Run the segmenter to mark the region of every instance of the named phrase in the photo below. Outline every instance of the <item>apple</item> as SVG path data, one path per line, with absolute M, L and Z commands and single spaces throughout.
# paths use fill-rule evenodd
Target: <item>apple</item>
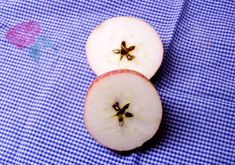
M 153 76 L 160 66 L 162 62 L 163 56 L 163 46 L 160 38 L 158 34 L 154 28 L 147 23 L 142 20 L 132 17 L 115 17 L 105 21 L 95 28 L 91 33 L 87 40 L 86 47 L 86 54 L 88 62 L 95 74 L 100 75 L 113 70 L 120 69 L 128 69 L 133 70 L 139 72 L 144 75 L 149 79 Z
M 84 119 L 85 127 L 94 139 L 104 146 L 117 151 L 128 151 L 141 146 L 147 141 L 152 138 L 159 128 L 162 116 L 162 104 L 159 95 L 154 87 L 148 79 L 140 73 L 132 70 L 121 69 L 119 70 L 111 71 L 98 76 L 88 89 L 85 101 L 84 114 Z

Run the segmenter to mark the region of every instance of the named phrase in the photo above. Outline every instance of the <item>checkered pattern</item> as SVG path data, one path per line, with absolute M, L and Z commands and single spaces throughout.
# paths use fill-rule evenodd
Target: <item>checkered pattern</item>
M 111 1 L 105 0 L 98 1 L 92 0 L 68 1 L 50 0 L 28 1 L 18 0 L 0 0 L 0 111 L 0 164 L 144 164 L 235 164 L 235 13 L 235 0 L 200 0 L 163 0 L 145 0 L 141 1 L 133 0 L 115 0 Z M 83 116 L 84 97 L 89 86 L 95 77 L 87 63 L 85 56 L 85 43 L 89 34 L 96 25 L 108 18 L 121 15 L 133 16 L 143 19 L 152 25 L 159 33 L 164 44 L 164 59 L 160 69 L 151 80 L 160 94 L 163 103 L 164 113 L 162 124 L 156 137 L 142 148 L 133 152 L 125 154 L 117 153 L 102 146 L 92 139 L 84 127 Z M 43 35 L 50 37 L 56 49 L 44 49 L 39 61 L 35 62 L 31 57 L 27 55 L 27 51 L 18 49 L 9 43 L 5 41 L 4 35 L 7 29 L 2 25 L 3 23 L 9 27 L 28 20 L 35 20 L 40 24 Z

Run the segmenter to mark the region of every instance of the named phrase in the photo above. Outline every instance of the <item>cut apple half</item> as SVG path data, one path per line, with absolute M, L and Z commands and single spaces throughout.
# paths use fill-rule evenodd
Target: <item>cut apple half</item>
M 106 73 L 98 77 L 91 85 L 87 93 L 85 101 L 84 120 L 85 126 L 93 138 L 103 145 L 111 149 L 119 151 L 126 151 L 134 149 L 143 145 L 143 143 L 152 138 L 159 128 L 162 116 L 162 106 L 160 98 L 156 90 L 149 80 L 144 75 L 132 70 L 127 70 L 117 70 Z
M 128 69 L 137 71 L 144 75 L 149 79 L 154 75 L 160 66 L 162 62 L 163 56 L 163 46 L 160 38 L 158 34 L 152 26 L 142 20 L 132 17 L 115 17 L 105 21 L 101 24 L 95 28 L 88 38 L 86 46 L 86 53 L 88 62 L 94 72 L 98 75 L 100 75 L 112 70 L 121 69 Z

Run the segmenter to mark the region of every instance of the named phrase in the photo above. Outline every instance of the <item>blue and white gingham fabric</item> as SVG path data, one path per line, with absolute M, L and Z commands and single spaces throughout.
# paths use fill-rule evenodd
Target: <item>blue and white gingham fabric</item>
M 107 164 L 128 165 L 175 164 L 235 164 L 235 0 L 230 0 L 124 0 L 103 0 L 99 1 L 91 0 L 83 0 L 77 1 L 67 0 L 0 0 L 0 164 Z M 84 97 L 89 86 L 96 77 L 87 63 L 85 52 L 85 46 L 87 38 L 92 30 L 103 21 L 114 16 L 133 16 L 144 20 L 153 26 L 159 33 L 164 45 L 164 60 L 159 70 L 151 80 L 160 94 L 164 110 L 163 120 L 159 131 L 155 138 L 141 149 L 125 154 L 115 152 L 100 145 L 89 135 L 84 126 L 83 117 Z M 41 43 L 40 49 L 32 49 L 28 47 L 20 48 L 8 41 L 5 36 L 9 28 L 30 20 L 36 21 L 40 28 L 40 33 L 34 40 L 38 40 L 39 36 L 46 36 L 51 45 L 47 47 Z

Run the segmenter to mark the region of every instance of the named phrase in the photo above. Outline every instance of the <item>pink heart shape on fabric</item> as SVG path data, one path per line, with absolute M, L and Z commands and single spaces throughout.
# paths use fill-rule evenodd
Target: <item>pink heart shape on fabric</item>
M 35 37 L 40 34 L 41 29 L 39 24 L 36 21 L 30 20 L 27 22 L 23 22 L 14 26 L 9 28 L 5 35 L 6 38 L 9 42 L 10 43 L 16 46 L 16 47 L 21 49 L 24 48 L 31 46 L 35 41 Z

